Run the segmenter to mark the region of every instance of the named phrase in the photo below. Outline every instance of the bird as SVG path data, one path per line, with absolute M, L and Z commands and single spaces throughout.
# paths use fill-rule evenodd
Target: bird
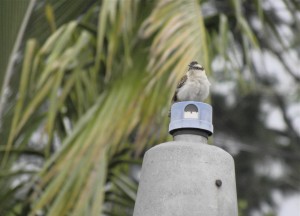
M 188 69 L 186 73 L 181 79 L 177 85 L 174 95 L 172 99 L 172 104 L 177 102 L 186 101 L 197 101 L 202 102 L 208 97 L 209 93 L 210 83 L 206 75 L 204 67 L 200 65 L 197 61 L 193 61 L 188 65 Z

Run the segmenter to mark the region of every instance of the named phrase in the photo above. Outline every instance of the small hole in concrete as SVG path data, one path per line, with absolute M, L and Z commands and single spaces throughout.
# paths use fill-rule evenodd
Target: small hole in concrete
M 218 179 L 218 180 L 215 181 L 215 183 L 217 187 L 221 187 L 222 185 L 222 181 Z

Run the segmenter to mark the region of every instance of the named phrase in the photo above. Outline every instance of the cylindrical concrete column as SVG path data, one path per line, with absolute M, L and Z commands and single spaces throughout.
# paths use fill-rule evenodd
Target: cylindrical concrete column
M 172 127 L 172 121 L 175 117 L 171 118 L 170 131 L 174 137 L 174 141 L 161 144 L 154 147 L 147 151 L 144 158 L 136 203 L 135 202 L 134 216 L 237 216 L 237 203 L 235 177 L 234 163 L 233 159 L 228 153 L 221 149 L 207 144 L 207 138 L 212 132 L 209 121 L 189 127 L 185 124 L 186 116 L 188 121 L 194 121 L 198 115 L 198 122 L 208 118 L 204 115 L 200 116 L 202 107 L 207 108 L 206 104 L 194 102 L 184 102 L 183 106 L 177 106 L 177 108 L 182 110 L 182 116 L 178 110 L 176 121 L 182 118 L 182 122 Z M 185 114 L 187 105 L 193 104 L 197 109 L 197 116 L 193 107 L 191 114 Z M 207 115 L 212 115 L 208 111 Z

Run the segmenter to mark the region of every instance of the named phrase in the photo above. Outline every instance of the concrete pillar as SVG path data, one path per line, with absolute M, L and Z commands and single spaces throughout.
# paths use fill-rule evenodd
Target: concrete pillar
M 225 151 L 217 147 L 207 144 L 207 136 L 211 135 L 213 131 L 212 123 L 212 110 L 210 105 L 198 102 L 188 101 L 174 104 L 171 110 L 171 120 L 169 130 L 174 137 L 174 141 L 161 144 L 154 147 L 147 151 L 144 158 L 136 203 L 133 216 L 238 216 L 234 163 L 233 158 Z

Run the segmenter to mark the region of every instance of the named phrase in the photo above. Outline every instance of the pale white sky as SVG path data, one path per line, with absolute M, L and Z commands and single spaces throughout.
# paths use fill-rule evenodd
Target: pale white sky
M 278 213 L 278 216 L 300 216 L 300 194 L 296 195 L 293 195 L 285 199 L 280 206 Z

